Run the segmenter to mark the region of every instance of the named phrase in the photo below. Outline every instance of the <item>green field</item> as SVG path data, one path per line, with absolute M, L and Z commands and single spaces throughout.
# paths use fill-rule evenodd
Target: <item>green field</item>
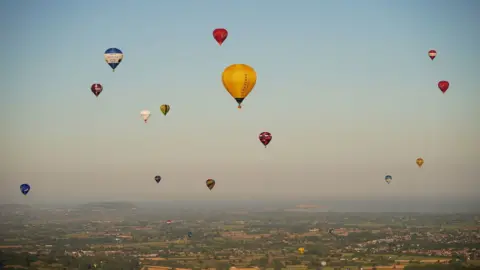
M 359 224 L 351 223 L 352 224 L 348 223 L 350 224 L 345 224 L 345 226 L 353 226 L 363 228 L 379 228 L 387 226 L 387 224 L 371 223 L 357 223 Z
M 245 226 L 243 225 L 224 225 L 221 227 L 225 230 L 239 230 L 244 229 Z

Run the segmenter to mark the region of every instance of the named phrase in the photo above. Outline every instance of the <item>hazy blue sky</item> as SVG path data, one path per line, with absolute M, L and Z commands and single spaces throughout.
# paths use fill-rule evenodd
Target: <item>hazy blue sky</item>
M 360 197 L 449 195 L 457 198 L 480 195 L 480 95 L 479 91 L 480 1 L 333 1 L 308 0 L 298 1 L 181 1 L 92 1 L 9 1 L 0 1 L 1 61 L 0 100 L 1 202 L 39 202 L 53 200 L 192 198 L 200 199 L 241 198 L 254 194 L 300 198 L 304 196 L 344 198 L 353 194 Z M 257 84 L 240 111 L 221 83 L 221 73 L 226 66 L 235 63 L 249 64 L 258 72 Z M 114 74 L 103 59 L 103 52 L 110 47 L 121 48 L 125 59 Z M 230 35 L 221 48 L 212 38 L 212 29 L 226 27 Z M 271 131 L 274 139 L 266 150 L 256 138 L 261 131 Z M 103 83 L 104 90 L 97 100 L 88 88 L 95 82 Z M 444 96 L 436 86 L 439 80 L 450 80 L 450 88 Z M 33 187 L 26 199 L 20 194 L 19 185 L 25 181 Z M 149 123 L 144 124 L 139 114 L 144 108 L 153 111 Z M 211 193 L 204 185 L 207 178 L 217 179 L 217 185 Z M 172 105 L 167 118 L 160 114 L 159 106 L 164 103 Z M 425 159 L 424 168 L 418 169 L 414 161 L 419 155 Z M 433 63 L 426 53 L 433 48 L 439 52 Z M 390 186 L 383 181 L 385 173 L 394 176 Z M 158 186 L 152 179 L 157 173 L 164 178 Z

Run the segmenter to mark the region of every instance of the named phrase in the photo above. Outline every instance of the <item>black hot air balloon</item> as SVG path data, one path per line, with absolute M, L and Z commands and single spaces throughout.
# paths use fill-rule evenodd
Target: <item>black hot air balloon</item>
M 156 177 L 154 178 L 157 183 L 159 183 L 161 180 L 161 176 L 157 175 L 158 176 L 154 176 Z

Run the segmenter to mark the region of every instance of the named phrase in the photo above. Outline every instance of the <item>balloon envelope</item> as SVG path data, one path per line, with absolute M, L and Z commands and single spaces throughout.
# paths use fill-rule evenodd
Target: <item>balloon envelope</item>
M 247 65 L 243 64 L 233 64 L 225 69 L 222 75 L 222 82 L 225 88 L 230 95 L 236 100 L 238 104 L 238 108 L 241 108 L 241 104 L 253 89 L 256 83 L 257 77 L 255 70 L 251 67 Z
M 23 195 L 27 195 L 29 193 L 30 189 L 30 185 L 28 184 L 23 184 L 21 185 L 20 186 L 20 190 Z
M 392 180 L 392 176 L 390 175 L 386 175 L 385 177 L 385 181 L 389 184 Z
M 114 48 L 110 48 L 106 50 L 104 54 L 104 58 L 107 63 L 112 69 L 114 71 L 122 61 L 123 59 L 123 53 L 120 49 Z
M 140 113 L 140 114 L 143 119 L 146 124 L 147 122 L 147 121 L 149 118 L 151 114 L 152 113 L 148 110 L 142 110 Z
M 214 188 L 215 184 L 215 180 L 212 179 L 208 179 L 206 182 L 207 187 L 211 190 Z
M 439 89 L 444 93 L 448 90 L 449 86 L 449 82 L 447 81 L 440 81 L 438 84 Z
M 218 28 L 213 31 L 213 36 L 214 38 L 220 46 L 225 41 L 228 36 L 228 31 L 226 29 L 222 28 Z
M 434 61 L 434 57 L 435 58 L 437 54 L 436 50 L 430 50 L 428 53 L 428 54 L 432 61 L 433 59 Z
M 424 162 L 423 158 L 417 158 L 416 161 L 416 165 L 417 163 L 418 167 L 423 167 L 421 166 L 425 163 Z
M 161 180 L 161 176 L 157 175 L 158 176 L 154 176 L 156 177 L 154 178 L 157 183 L 159 183 Z
M 164 104 L 160 106 L 160 111 L 166 116 L 170 110 L 170 105 L 166 104 Z
M 92 92 L 97 98 L 99 95 L 103 90 L 103 86 L 101 84 L 95 83 L 97 84 L 92 84 L 91 89 Z
M 270 142 L 272 140 L 272 136 L 271 133 L 267 132 L 263 132 L 259 134 L 259 139 L 262 144 L 266 147 L 267 147 L 267 146 Z

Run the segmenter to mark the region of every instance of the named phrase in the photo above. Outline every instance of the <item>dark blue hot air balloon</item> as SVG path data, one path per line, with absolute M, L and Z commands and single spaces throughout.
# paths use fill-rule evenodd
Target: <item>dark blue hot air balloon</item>
M 27 195 L 30 190 L 30 185 L 28 184 L 22 184 L 21 186 L 20 184 L 20 189 L 22 193 L 22 194 Z
M 104 54 L 104 58 L 107 63 L 112 69 L 114 71 L 121 62 L 122 62 L 123 58 L 123 54 L 121 50 L 116 48 L 110 48 L 106 50 Z
M 193 233 L 192 232 L 188 232 L 188 236 L 190 239 L 193 235 Z

